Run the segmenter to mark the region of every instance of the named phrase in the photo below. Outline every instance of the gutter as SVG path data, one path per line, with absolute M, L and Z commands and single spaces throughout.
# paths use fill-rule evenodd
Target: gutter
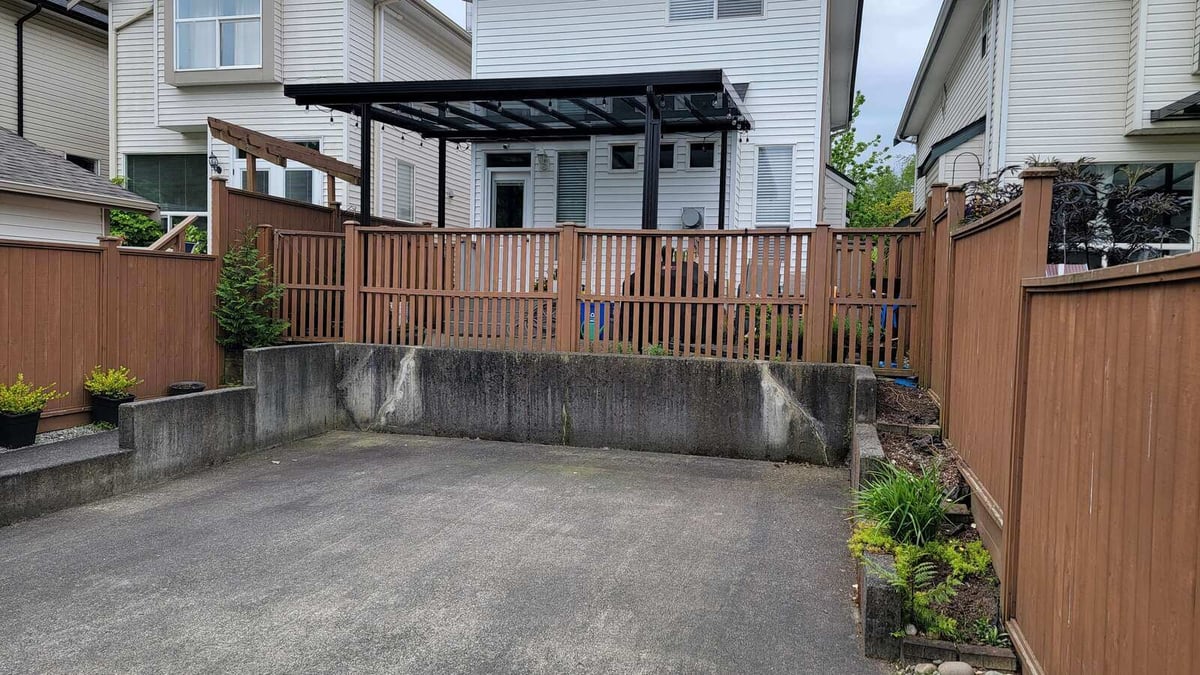
M 17 60 L 16 67 L 17 71 L 16 76 L 16 105 L 17 125 L 16 134 L 24 138 L 24 24 L 42 12 L 43 3 L 39 1 L 31 11 L 22 16 L 15 22 L 16 34 L 16 56 Z
M 952 15 L 958 0 L 945 0 L 942 6 L 932 34 L 931 39 L 919 68 L 894 139 L 896 146 L 910 139 L 901 135 L 910 122 L 915 104 L 924 85 L 934 57 L 938 52 L 947 30 Z

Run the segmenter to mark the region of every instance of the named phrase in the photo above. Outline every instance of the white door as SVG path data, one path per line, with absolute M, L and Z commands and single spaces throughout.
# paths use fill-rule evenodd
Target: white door
M 523 228 L 532 226 L 532 204 L 533 200 L 531 175 L 526 172 L 495 171 L 490 173 L 489 208 L 490 221 L 487 225 L 494 228 Z

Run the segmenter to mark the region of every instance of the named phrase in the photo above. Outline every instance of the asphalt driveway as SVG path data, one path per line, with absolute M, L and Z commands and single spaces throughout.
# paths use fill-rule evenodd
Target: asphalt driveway
M 845 470 L 722 459 L 397 436 L 334 433 L 141 492 L 0 529 L 0 672 L 564 672 L 881 673 L 881 666 L 860 656 L 848 599 L 853 568 L 845 550 L 847 483 Z

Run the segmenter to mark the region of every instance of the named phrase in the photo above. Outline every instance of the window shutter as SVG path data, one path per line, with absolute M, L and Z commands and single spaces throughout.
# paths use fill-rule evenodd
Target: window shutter
M 414 167 L 410 164 L 400 162 L 397 166 L 397 204 L 396 211 L 398 220 L 414 221 L 414 184 L 415 180 Z
M 792 146 L 766 146 L 758 148 L 755 221 L 760 224 L 787 225 L 791 222 L 792 170 L 793 150 Z
M 669 20 L 674 21 L 704 19 L 713 19 L 714 0 L 669 0 Z
M 717 0 L 717 19 L 763 16 L 763 0 Z
M 588 154 L 585 150 L 577 152 L 558 152 L 557 197 L 556 222 L 572 222 L 582 224 L 586 222 L 587 209 Z

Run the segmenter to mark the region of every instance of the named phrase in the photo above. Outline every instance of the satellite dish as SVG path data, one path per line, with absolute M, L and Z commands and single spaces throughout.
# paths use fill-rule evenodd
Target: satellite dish
M 682 210 L 681 223 L 685 229 L 701 229 L 704 225 L 704 209 L 695 207 L 687 207 Z

